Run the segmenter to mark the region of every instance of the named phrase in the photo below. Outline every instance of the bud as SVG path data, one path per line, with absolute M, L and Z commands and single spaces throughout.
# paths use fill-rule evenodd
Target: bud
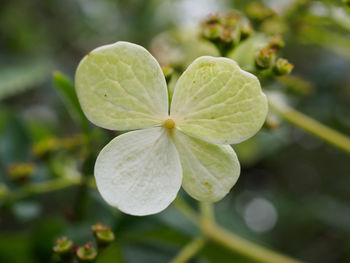
M 294 67 L 294 65 L 290 63 L 289 63 L 287 59 L 279 58 L 278 59 L 273 68 L 274 71 L 276 75 L 286 75 L 290 74 Z
M 59 143 L 60 141 L 60 146 L 61 146 L 66 150 L 70 151 L 73 150 L 78 147 L 85 143 L 87 140 L 88 139 L 84 136 L 80 134 L 78 134 L 71 137 L 64 138 L 58 141 Z
M 53 251 L 57 254 L 62 258 L 68 258 L 72 256 L 73 250 L 73 243 L 72 241 L 67 239 L 68 238 L 64 236 L 56 240 L 56 244 L 53 248 Z
M 18 182 L 23 183 L 27 182 L 33 175 L 35 168 L 34 164 L 32 163 L 13 163 L 15 164 L 11 164 L 8 168 L 8 172 L 11 179 Z
M 79 262 L 93 262 L 97 256 L 97 252 L 93 247 L 91 242 L 89 242 L 85 244 L 85 245 L 78 248 L 76 254 Z
M 220 38 L 223 43 L 227 45 L 233 45 L 233 46 L 239 43 L 240 39 L 240 31 L 238 26 L 233 27 L 225 26 L 224 27 Z
M 273 63 L 274 63 L 276 54 L 276 50 L 274 49 L 270 49 L 262 48 L 256 53 L 255 58 L 255 62 L 256 66 L 260 69 L 266 69 L 272 67 Z
M 59 145 L 59 143 L 58 139 L 53 137 L 49 137 L 49 138 L 44 139 L 35 144 L 34 145 L 32 150 L 35 155 L 40 156 L 40 157 L 48 154 L 58 149 Z
M 253 32 L 253 27 L 251 23 L 247 20 L 246 20 L 242 22 L 240 26 L 240 34 L 241 40 L 243 40 L 249 37 Z
M 270 39 L 269 44 L 269 48 L 276 49 L 278 50 L 284 47 L 285 45 L 284 41 L 281 35 L 275 35 Z
M 162 66 L 162 70 L 165 77 L 167 83 L 169 83 L 170 80 L 173 75 L 174 71 L 174 69 L 169 65 L 165 65 L 167 66 Z
M 98 222 L 90 228 L 93 230 L 95 236 L 97 240 L 98 246 L 101 248 L 105 247 L 116 239 L 110 227 L 105 226 L 103 223 L 99 222 Z
M 278 116 L 275 114 L 268 113 L 268 114 L 265 121 L 264 126 L 265 127 L 270 130 L 275 130 L 279 128 L 281 124 L 279 116 Z
M 202 36 L 206 39 L 211 41 L 215 41 L 219 39 L 222 33 L 222 25 L 216 23 L 214 24 L 207 24 L 203 25 L 202 30 Z

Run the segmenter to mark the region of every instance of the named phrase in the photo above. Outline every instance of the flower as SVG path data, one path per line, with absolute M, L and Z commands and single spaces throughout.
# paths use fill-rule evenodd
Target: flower
M 77 95 L 83 110 L 88 119 L 97 126 L 113 130 L 135 130 L 118 136 L 105 146 L 98 156 L 94 172 L 98 190 L 107 203 L 125 213 L 133 215 L 150 215 L 164 210 L 175 198 L 182 184 L 186 192 L 197 200 L 212 202 L 222 199 L 237 181 L 240 173 L 240 166 L 236 155 L 230 144 L 241 142 L 254 135 L 263 125 L 268 109 L 267 100 L 261 89 L 259 81 L 255 76 L 240 69 L 236 62 L 227 58 L 217 58 L 206 56 L 197 58 L 178 79 L 170 106 L 168 100 L 168 93 L 165 78 L 159 64 L 147 50 L 140 46 L 125 41 L 97 48 L 84 57 L 78 66 L 75 80 Z

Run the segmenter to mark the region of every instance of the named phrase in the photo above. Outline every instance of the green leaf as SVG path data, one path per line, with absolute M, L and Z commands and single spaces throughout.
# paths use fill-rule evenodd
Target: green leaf
M 236 62 L 227 58 L 201 57 L 193 62 L 180 77 L 176 85 L 174 94 L 172 100 L 170 114 L 174 120 L 178 129 L 187 134 L 209 142 L 224 144 L 238 143 L 249 138 L 259 131 L 265 120 L 268 108 L 266 97 L 261 89 L 259 81 L 255 76 L 245 71 L 241 70 Z
M 85 132 L 88 128 L 88 123 L 86 118 L 80 106 L 72 81 L 66 76 L 62 73 L 56 70 L 53 74 L 53 81 L 55 85 L 55 86 L 63 100 L 66 106 L 68 111 L 74 120 L 76 120 Z
M 117 43 L 100 47 L 90 52 L 80 63 L 77 70 L 75 80 L 78 97 L 83 110 L 89 120 L 96 125 L 107 129 L 116 130 L 129 130 L 149 127 L 159 124 L 168 117 L 168 95 L 165 78 L 159 64 L 147 50 L 140 46 L 126 42 L 117 42 Z
M 21 93 L 28 89 L 33 88 L 45 81 L 49 74 L 51 67 L 48 62 L 42 61 L 28 63 L 27 62 L 13 66 L 7 66 L 1 69 L 0 70 L 0 99 L 4 99 Z
M 113 243 L 110 245 L 101 252 L 98 256 L 96 260 L 96 263 L 120 263 L 124 262 L 122 252 L 118 244 L 119 243 Z

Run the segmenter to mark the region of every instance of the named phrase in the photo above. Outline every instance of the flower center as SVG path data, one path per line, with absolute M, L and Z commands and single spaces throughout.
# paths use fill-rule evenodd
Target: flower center
M 175 128 L 175 124 L 174 120 L 170 119 L 168 119 L 164 121 L 162 125 L 164 125 L 162 126 L 170 130 L 171 129 Z

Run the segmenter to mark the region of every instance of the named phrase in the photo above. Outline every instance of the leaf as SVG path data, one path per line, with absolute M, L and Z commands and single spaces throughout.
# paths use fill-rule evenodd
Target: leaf
M 85 132 L 88 128 L 88 125 L 87 120 L 82 110 L 77 97 L 72 81 L 66 76 L 62 73 L 56 70 L 53 74 L 53 81 L 55 85 L 55 86 L 64 102 L 66 106 L 68 111 L 74 120 L 76 120 Z
M 241 68 L 248 71 L 253 71 L 255 68 L 255 55 L 258 50 L 268 45 L 268 38 L 266 35 L 262 34 L 257 34 L 253 36 L 252 36 L 246 40 L 239 44 L 239 46 L 232 51 L 228 56 L 230 58 L 236 61 Z
M 122 255 L 122 252 L 118 244 L 119 243 L 112 243 L 99 254 L 96 260 L 96 263 L 120 263 L 125 262 Z
M 42 61 L 26 63 L 19 64 L 15 66 L 7 66 L 0 70 L 0 99 L 4 99 L 21 93 L 30 88 L 33 88 L 45 81 L 51 69 L 51 67 L 48 62 Z
M 168 96 L 165 78 L 161 69 L 158 63 L 147 50 L 140 46 L 126 42 L 117 42 L 117 43 L 100 47 L 94 50 L 84 57 L 78 67 L 76 74 L 75 84 L 80 104 L 84 112 L 90 121 L 96 125 L 107 129 L 118 130 L 127 130 L 150 127 L 159 124 L 168 117 Z
M 182 176 L 182 170 L 178 154 L 167 132 L 164 128 L 156 127 L 143 130 L 129 132 L 119 136 L 110 142 L 100 153 L 96 161 L 95 168 L 95 175 L 97 187 L 102 196 L 106 202 L 127 214 L 136 215 L 148 215 L 157 213 L 165 209 L 175 198 L 181 186 Z
M 183 187 L 189 195 L 198 200 L 214 202 L 222 199 L 231 189 L 238 179 L 240 172 L 240 165 L 236 155 L 231 146 L 227 145 L 216 145 L 185 135 L 180 132 L 174 132 L 173 136 L 175 145 L 178 151 L 183 169 Z
M 247 139 L 254 135 L 262 126 L 266 118 L 268 106 L 266 97 L 262 91 L 260 85 L 259 80 L 253 75 L 240 69 L 236 62 L 227 58 L 201 57 L 193 62 L 182 75 L 179 79 L 176 85 L 171 105 L 170 115 L 174 120 L 179 130 L 187 134 L 206 141 L 221 144 L 227 144 L 238 143 Z

